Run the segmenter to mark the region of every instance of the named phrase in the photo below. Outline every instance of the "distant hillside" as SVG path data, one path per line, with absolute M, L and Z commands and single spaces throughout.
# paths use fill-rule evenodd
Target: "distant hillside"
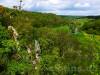
M 28 28 L 27 29 L 32 27 L 30 26 L 39 27 L 46 27 L 44 26 L 49 27 L 51 27 L 64 25 L 69 23 L 70 21 L 63 18 L 63 17 L 53 14 L 49 13 L 45 13 L 33 12 L 23 11 L 19 11 L 12 9 L 10 9 L 6 8 L 6 11 L 8 14 L 9 12 L 12 17 L 12 23 L 17 29 L 21 30 L 20 27 L 26 28 L 24 27 Z
M 90 18 L 96 19 L 100 19 L 100 15 L 96 16 L 85 16 L 89 19 L 92 19 Z
M 93 19 L 100 19 L 100 18 L 99 14 L 98 16 L 65 16 L 67 15 L 63 16 L 65 15 L 59 15 L 62 17 L 66 19 L 80 19 L 84 18 Z
M 8 26 L 10 22 L 15 28 L 16 26 L 16 29 L 20 32 L 18 33 L 23 34 L 22 32 L 26 33 L 29 32 L 34 32 L 32 31 L 33 29 L 33 28 L 48 27 L 54 27 L 68 25 L 72 25 L 76 26 L 79 25 L 77 24 L 82 25 L 80 24 L 85 25 L 83 28 L 82 29 L 87 32 L 90 33 L 92 33 L 90 29 L 91 27 L 92 29 L 94 24 L 93 21 L 94 23 L 96 18 L 97 19 L 99 20 L 99 16 L 66 16 L 58 15 L 50 13 L 46 13 L 32 12 L 26 11 L 22 10 L 24 11 L 20 11 L 13 9 L 5 8 L 6 12 L 7 13 L 8 13 L 2 20 L 3 25 L 6 26 L 7 26 L 8 23 Z M 97 26 L 95 29 L 97 30 L 93 30 L 93 33 L 97 34 L 99 33 L 98 30 L 100 30 L 96 28 L 98 28 L 99 25 L 95 25 Z M 89 26 L 88 29 L 85 29 L 88 27 L 84 27 L 87 26 L 88 25 Z M 9 20 L 10 15 L 11 17 Z M 97 24 L 99 24 L 98 22 Z M 87 24 L 88 23 L 90 24 Z

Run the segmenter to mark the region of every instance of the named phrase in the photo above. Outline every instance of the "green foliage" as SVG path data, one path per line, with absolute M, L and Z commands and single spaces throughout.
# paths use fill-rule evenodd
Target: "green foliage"
M 37 13 L 33 12 L 21 11 L 13 10 L 6 8 L 6 13 L 5 15 L 1 17 L 0 24 L 0 75 L 98 75 L 100 74 L 99 69 L 100 65 L 100 36 L 94 35 L 95 34 L 99 34 L 99 29 L 100 31 L 99 24 L 100 26 L 99 20 L 96 20 L 92 21 L 86 18 L 81 19 L 81 17 L 79 17 L 73 18 L 75 17 L 70 18 L 58 16 L 54 14 L 49 14 Z M 34 40 L 38 40 L 40 45 L 41 51 L 40 58 L 40 62 L 36 65 L 35 69 L 32 63 L 32 62 L 35 58 L 34 44 Z M 9 33 L 7 29 L 8 24 L 9 25 L 13 25 L 18 32 L 19 33 L 18 42 L 19 40 L 19 45 L 16 44 L 16 40 L 15 42 L 11 37 L 12 37 Z M 29 54 L 27 51 L 27 47 L 30 43 L 32 46 L 32 52 Z M 18 46 L 20 47 L 20 51 L 18 51 Z M 87 33 L 93 33 L 92 35 L 88 34 Z M 84 31 L 88 32 L 86 33 Z
M 49 28 L 41 28 L 37 29 L 36 37 L 37 35 L 38 39 L 40 42 L 42 52 L 41 59 L 42 57 L 41 61 L 42 65 L 41 63 L 41 75 L 62 75 L 60 74 L 64 75 L 69 74 L 69 75 L 71 74 L 82 75 L 86 74 L 86 75 L 90 74 L 89 75 L 93 73 L 91 72 L 97 73 L 93 70 L 92 69 L 88 70 L 89 67 L 90 69 L 90 65 L 92 65 L 95 61 L 94 53 L 95 55 L 97 48 L 96 50 L 96 46 L 100 46 L 99 45 L 95 45 L 95 41 L 93 41 L 92 37 L 89 37 L 89 38 L 83 33 L 79 33 L 75 35 L 70 35 L 68 34 L 64 31 L 59 31 L 58 33 L 57 29 L 55 32 L 55 29 Z M 81 70 L 83 71 L 78 71 L 77 69 Z M 71 69 L 74 68 L 74 70 Z M 55 67 L 58 66 L 57 68 Z M 96 68 L 97 70 L 97 67 Z
M 20 75 L 24 74 L 28 74 L 30 72 L 31 74 L 31 70 L 34 68 L 32 68 L 32 64 L 30 58 L 30 57 L 27 52 L 27 51 L 24 50 L 24 48 L 21 48 L 21 51 L 18 52 L 16 45 L 16 42 L 12 39 L 8 36 L 10 36 L 6 28 L 0 24 L 0 69 L 1 67 L 0 71 L 0 75 L 15 75 L 22 74 Z
M 100 35 L 100 19 L 96 20 L 93 20 L 85 23 L 85 24 L 82 28 L 83 30 L 90 34 L 95 34 Z

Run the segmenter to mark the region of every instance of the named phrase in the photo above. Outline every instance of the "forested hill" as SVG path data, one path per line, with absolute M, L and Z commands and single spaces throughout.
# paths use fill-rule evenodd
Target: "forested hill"
M 60 26 L 70 23 L 70 21 L 62 18 L 63 17 L 58 16 L 54 14 L 48 13 L 47 14 L 45 13 L 31 12 L 23 11 L 19 11 L 11 9 L 6 8 L 6 12 L 10 14 L 8 15 L 4 16 L 9 18 L 10 15 L 11 17 L 11 19 L 4 18 L 4 19 L 8 19 L 5 21 L 10 22 L 11 21 L 7 21 L 7 20 L 11 20 L 12 22 L 10 23 L 14 23 L 12 25 L 17 28 L 19 32 L 22 31 L 27 31 L 24 29 L 28 29 L 26 30 L 30 29 L 28 30 L 30 31 L 34 25 L 34 27 L 39 27 L 37 28 L 42 27 L 53 27 Z M 4 25 L 6 26 L 7 24 Z M 3 22 L 5 23 L 7 22 Z
M 5 8 L 1 6 L 0 7 L 0 75 L 100 75 L 99 67 L 100 67 L 100 40 L 100 19 L 89 18 L 85 17 L 76 17 L 78 18 L 67 16 L 59 16 L 54 14 L 48 13 L 43 13 L 31 12 L 19 10 Z
M 93 19 L 100 19 L 100 15 L 96 16 L 76 16 L 66 15 L 68 16 L 64 15 L 58 15 L 60 16 L 67 19 L 80 19 L 84 18 Z
M 96 25 L 93 23 L 98 23 L 100 19 L 100 17 L 98 16 L 65 16 L 57 15 L 50 13 L 46 13 L 32 12 L 24 11 L 20 11 L 13 9 L 5 8 L 5 12 L 9 13 L 9 15 L 4 16 L 9 18 L 9 16 L 12 16 L 12 18 L 7 20 L 11 20 L 13 24 L 11 24 L 17 28 L 19 32 L 22 30 L 22 31 L 26 29 L 24 29 L 25 27 L 28 31 L 29 28 L 29 32 L 31 30 L 32 26 L 37 27 L 53 27 L 67 25 L 75 24 L 76 21 L 79 25 L 80 24 L 84 23 L 84 25 L 87 25 L 84 27 L 82 29 L 88 33 L 99 34 L 98 29 L 100 29 L 100 25 L 99 27 L 100 24 L 96 24 Z M 24 28 L 23 29 L 20 29 L 20 26 Z M 93 30 L 92 32 L 90 31 L 92 28 Z M 85 29 L 85 27 L 86 27 L 88 29 Z M 86 26 L 89 26 L 87 27 Z

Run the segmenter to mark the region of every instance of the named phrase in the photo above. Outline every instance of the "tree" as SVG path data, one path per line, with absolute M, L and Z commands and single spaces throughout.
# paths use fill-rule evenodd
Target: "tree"
M 100 28 L 100 19 L 96 20 L 94 20 L 87 22 L 83 25 L 82 30 L 83 30 L 90 34 L 95 34 L 100 35 L 100 30 L 99 32 Z
M 4 7 L 0 5 L 0 16 L 4 16 L 3 15 L 5 11 Z

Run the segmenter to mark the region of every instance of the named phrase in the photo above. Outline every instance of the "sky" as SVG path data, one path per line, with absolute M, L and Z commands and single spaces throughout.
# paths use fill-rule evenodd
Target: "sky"
M 52 13 L 59 15 L 80 15 L 78 16 L 82 15 L 80 16 L 96 15 L 100 15 L 100 0 L 23 0 L 23 4 L 22 5 L 24 10 L 33 11 L 39 12 Z M 12 8 L 14 5 L 19 5 L 19 0 L 0 0 L 0 5 L 4 5 L 4 6 Z

